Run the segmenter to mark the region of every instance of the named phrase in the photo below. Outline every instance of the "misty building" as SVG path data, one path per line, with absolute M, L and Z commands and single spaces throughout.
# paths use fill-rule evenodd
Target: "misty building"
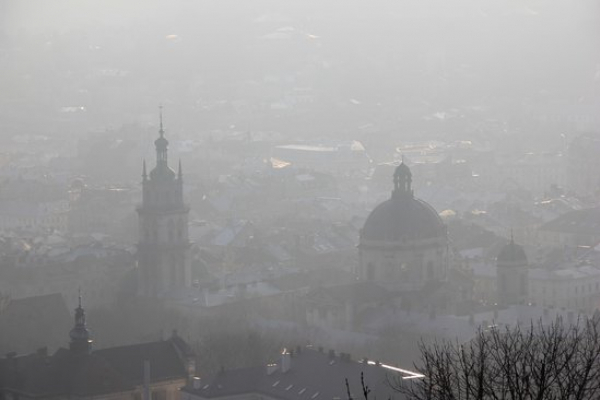
M 156 153 L 156 167 L 147 175 L 145 160 L 143 167 L 142 179 L 143 202 L 137 209 L 139 218 L 138 267 L 138 294 L 142 296 L 155 297 L 164 297 L 176 290 L 191 286 L 191 275 L 189 251 L 190 245 L 188 234 L 188 218 L 189 208 L 183 201 L 183 176 L 180 162 L 177 174 L 168 165 L 168 142 L 164 135 L 161 114 L 160 137 L 155 141 Z
M 597 194 L 600 189 L 600 157 L 597 156 L 600 154 L 600 135 L 596 134 L 584 134 L 575 138 L 571 143 L 568 150 L 567 167 L 567 184 L 568 188 L 576 192 L 577 194 L 585 196 Z
M 525 252 L 521 246 L 517 245 L 511 236 L 510 242 L 503 247 L 497 258 L 497 283 L 498 303 L 501 305 L 524 304 L 528 298 L 528 289 L 529 285 L 528 278 L 528 261 Z
M 395 291 L 420 291 L 428 283 L 441 282 L 447 280 L 447 234 L 446 227 L 436 211 L 427 203 L 414 197 L 412 186 L 412 174 L 408 166 L 402 162 L 396 169 L 393 176 L 394 189 L 390 199 L 377 206 L 368 217 L 360 233 L 359 254 L 359 275 L 361 280 L 372 281 L 388 289 Z
M 123 400 L 142 400 L 142 392 L 147 392 L 152 400 L 179 400 L 179 389 L 187 384 L 195 374 L 195 359 L 188 345 L 175 333 L 167 340 L 94 350 L 92 348 L 91 334 L 87 327 L 85 312 L 80 302 L 75 311 L 75 324 L 69 334 L 70 339 L 69 348 L 61 348 L 49 355 L 47 348 L 40 348 L 36 352 L 25 355 L 10 353 L 4 358 L 0 358 L 0 399 L 47 399 L 60 400 L 77 398 Z

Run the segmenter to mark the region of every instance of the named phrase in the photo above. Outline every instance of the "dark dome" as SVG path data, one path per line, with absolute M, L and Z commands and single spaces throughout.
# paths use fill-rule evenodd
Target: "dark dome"
M 425 202 L 410 196 L 397 198 L 393 197 L 377 206 L 370 214 L 365 223 L 362 232 L 361 238 L 366 240 L 394 242 L 404 240 L 414 240 L 444 237 L 446 233 L 445 227 L 441 219 L 435 210 Z
M 395 170 L 394 175 L 395 176 L 401 175 L 412 176 L 412 174 L 408 166 L 403 162 L 401 164 L 397 166 Z
M 516 244 L 511 240 L 507 245 L 503 247 L 499 254 L 497 258 L 497 263 L 509 263 L 522 262 L 527 263 L 527 258 L 525 253 L 522 247 Z

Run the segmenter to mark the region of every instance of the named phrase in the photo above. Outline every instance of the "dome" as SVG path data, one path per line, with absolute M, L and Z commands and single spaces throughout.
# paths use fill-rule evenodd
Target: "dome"
M 366 221 L 361 234 L 361 239 L 373 241 L 380 241 L 393 242 L 409 240 L 418 240 L 445 237 L 446 233 L 445 226 L 436 211 L 427 203 L 419 199 L 414 198 L 412 188 L 412 175 L 408 166 L 402 162 L 396 169 L 393 176 L 394 190 L 391 198 L 377 206 L 371 213 Z
M 411 197 L 407 197 L 399 198 L 394 197 L 382 203 L 373 210 L 367 219 L 362 230 L 361 239 L 373 241 L 382 241 L 393 242 L 407 240 L 417 240 L 444 237 L 446 233 L 445 227 L 441 219 L 433 208 L 424 201 Z
M 504 246 L 497 257 L 498 264 L 503 263 L 527 263 L 527 258 L 525 253 L 522 247 L 516 244 L 511 240 L 508 244 Z
M 412 174 L 408 166 L 403 162 L 395 168 L 394 176 L 407 176 L 411 177 L 413 175 Z

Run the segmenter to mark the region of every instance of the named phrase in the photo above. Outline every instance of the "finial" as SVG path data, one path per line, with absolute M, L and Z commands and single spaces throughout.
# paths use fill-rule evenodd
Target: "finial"
M 160 130 L 159 131 L 161 137 L 164 137 L 163 118 L 163 106 L 161 103 L 159 106 Z

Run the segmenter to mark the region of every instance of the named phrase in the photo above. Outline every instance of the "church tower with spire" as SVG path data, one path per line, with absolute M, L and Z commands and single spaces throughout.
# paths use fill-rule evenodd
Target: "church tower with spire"
M 92 347 L 92 342 L 89 330 L 87 329 L 85 311 L 82 306 L 82 301 L 81 292 L 80 290 L 79 295 L 78 307 L 75 310 L 75 324 L 69 333 L 70 339 L 69 348 L 72 353 L 79 355 L 87 355 L 91 353 Z
M 142 203 L 137 209 L 139 221 L 138 260 L 138 295 L 148 297 L 165 297 L 176 290 L 190 285 L 191 278 L 189 254 L 188 221 L 189 208 L 183 201 L 183 178 L 181 162 L 179 162 L 177 174 L 168 166 L 168 141 L 165 137 L 161 106 L 159 138 L 155 140 L 156 154 L 156 166 L 147 174 L 145 159 L 143 163 L 142 182 L 143 199 Z

